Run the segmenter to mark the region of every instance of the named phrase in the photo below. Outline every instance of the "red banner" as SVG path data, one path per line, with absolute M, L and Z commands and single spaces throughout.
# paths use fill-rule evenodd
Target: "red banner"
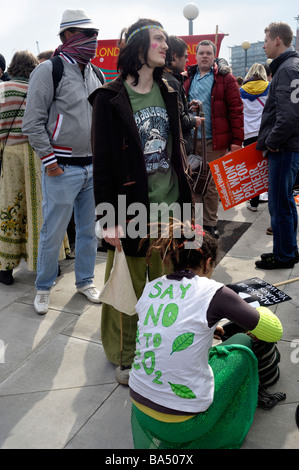
M 185 41 L 188 46 L 188 64 L 186 65 L 191 65 L 196 64 L 196 50 L 198 43 L 202 41 L 203 40 L 209 40 L 213 42 L 216 46 L 217 47 L 216 56 L 217 58 L 219 55 L 220 49 L 222 41 L 224 37 L 224 34 L 220 34 L 216 35 L 214 34 L 200 35 L 178 36 Z
M 261 151 L 256 150 L 256 142 L 235 152 L 226 155 L 214 161 L 209 164 L 213 177 L 219 193 L 224 210 L 227 210 L 258 195 L 268 191 L 268 160 L 264 157 Z
M 106 77 L 107 81 L 113 80 L 117 75 L 117 60 L 119 52 L 118 44 L 119 40 L 98 40 L 98 46 L 96 54 L 96 58 L 92 61 L 96 66 L 100 68 Z
M 117 75 L 117 60 L 119 52 L 118 44 L 119 40 L 113 39 L 109 40 L 99 40 L 97 49 L 96 58 L 92 62 L 102 70 L 106 77 L 107 81 L 113 80 Z M 225 34 L 218 34 L 217 36 L 214 34 L 209 34 L 207 35 L 201 35 L 183 36 L 179 36 L 188 44 L 188 65 L 196 64 L 196 46 L 200 41 L 205 39 L 213 41 L 217 46 L 217 56 L 218 56 L 221 44 Z

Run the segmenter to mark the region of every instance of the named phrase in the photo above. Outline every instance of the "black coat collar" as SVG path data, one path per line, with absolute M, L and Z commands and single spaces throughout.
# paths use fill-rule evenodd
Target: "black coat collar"
M 286 60 L 291 57 L 299 57 L 298 53 L 294 50 L 290 48 L 285 51 L 285 52 L 281 54 L 271 62 L 270 67 L 272 73 L 272 77 L 278 69 L 281 64 Z

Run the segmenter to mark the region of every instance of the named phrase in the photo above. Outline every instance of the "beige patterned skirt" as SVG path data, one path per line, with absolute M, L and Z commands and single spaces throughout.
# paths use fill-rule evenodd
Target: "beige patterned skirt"
M 36 270 L 38 250 L 39 233 L 42 225 L 42 199 L 41 182 L 40 161 L 29 144 L 26 143 L 12 146 L 6 146 L 3 156 L 0 187 L 0 270 L 10 270 L 16 268 L 20 263 L 23 258 L 27 261 L 28 269 L 32 271 Z
M 17 267 L 23 258 L 27 263 L 28 270 L 36 272 L 38 252 L 39 234 L 43 223 L 42 210 L 42 200 L 40 160 L 35 153 L 29 143 L 24 143 L 11 146 L 6 146 L 3 157 L 0 181 L 0 270 L 11 270 Z M 61 248 L 60 259 L 64 258 L 65 254 Z M 67 239 L 65 244 L 68 245 Z

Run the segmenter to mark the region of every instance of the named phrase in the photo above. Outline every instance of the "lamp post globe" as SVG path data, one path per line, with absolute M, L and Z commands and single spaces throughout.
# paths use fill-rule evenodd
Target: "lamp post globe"
M 248 41 L 244 41 L 241 45 L 241 46 L 245 52 L 245 77 L 247 73 L 247 54 L 248 50 L 251 46 L 250 42 Z
M 248 41 L 244 41 L 241 45 L 241 46 L 244 50 L 248 50 L 251 46 L 250 42 Z
M 193 35 L 193 20 L 194 20 L 198 17 L 199 13 L 199 10 L 196 4 L 192 3 L 190 3 L 186 5 L 183 10 L 183 13 L 185 17 L 189 22 L 189 35 Z

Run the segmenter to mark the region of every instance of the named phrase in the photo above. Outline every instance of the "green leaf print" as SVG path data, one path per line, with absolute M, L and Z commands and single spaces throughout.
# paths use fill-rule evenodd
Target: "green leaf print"
M 191 389 L 190 390 L 187 386 L 179 384 L 173 384 L 169 382 L 167 383 L 169 383 L 171 387 L 173 392 L 178 396 L 185 399 L 192 399 L 196 398 L 196 396 Z
M 192 345 L 194 338 L 194 333 L 184 333 L 176 338 L 173 343 L 172 347 L 172 351 L 170 355 L 171 355 L 175 352 L 177 352 L 182 351 L 186 349 L 190 346 Z

